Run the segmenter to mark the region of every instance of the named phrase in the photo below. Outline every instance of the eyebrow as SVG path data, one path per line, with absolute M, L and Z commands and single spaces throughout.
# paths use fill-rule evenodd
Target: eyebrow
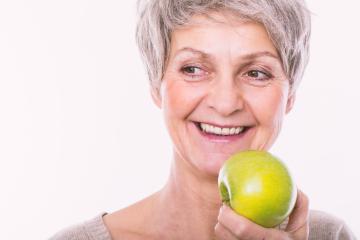
M 209 59 L 214 58 L 209 54 L 204 52 L 190 47 L 185 47 L 183 48 L 182 48 L 176 51 L 175 55 L 173 56 L 177 57 L 180 54 L 184 53 L 189 52 L 200 57 L 201 58 L 205 59 Z
M 254 59 L 262 57 L 270 57 L 279 60 L 279 56 L 268 51 L 258 51 L 260 52 L 256 52 L 243 55 L 239 58 L 249 61 L 254 60 Z M 213 58 L 212 55 L 209 54 L 205 52 L 189 47 L 184 47 L 175 52 L 175 57 L 183 52 L 189 52 L 196 55 L 200 56 L 200 57 L 205 59 L 209 59 Z

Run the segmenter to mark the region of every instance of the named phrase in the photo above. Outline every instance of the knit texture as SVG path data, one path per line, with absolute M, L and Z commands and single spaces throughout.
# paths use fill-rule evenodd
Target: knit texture
M 316 211 L 312 210 L 310 213 L 310 227 L 309 240 L 356 240 L 356 238 L 351 231 L 342 220 L 328 214 L 320 211 Z M 109 232 L 103 222 L 103 217 L 107 213 L 102 213 L 94 218 L 81 224 L 75 225 L 67 228 L 57 233 L 57 234 L 50 238 L 50 240 L 112 240 Z
M 49 239 L 52 240 L 112 240 L 109 232 L 104 224 L 103 219 L 102 217 L 107 214 L 105 213 L 101 213 L 103 214 L 100 214 L 94 218 L 84 222 L 84 223 L 71 226 L 59 232 Z
M 309 240 L 318 240 L 322 239 L 327 240 L 356 240 L 356 237 L 354 235 L 345 223 L 345 222 L 335 217 L 323 212 L 319 211 L 311 211 L 310 216 L 310 229 Z

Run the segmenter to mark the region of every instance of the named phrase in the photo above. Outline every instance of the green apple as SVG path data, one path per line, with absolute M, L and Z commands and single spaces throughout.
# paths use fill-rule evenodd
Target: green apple
M 222 201 L 231 207 L 234 211 L 243 216 L 260 225 L 268 228 L 277 226 L 286 219 L 291 212 L 295 204 L 297 195 L 297 189 L 288 169 L 278 158 L 265 151 L 255 151 L 251 150 L 238 153 L 230 157 L 224 164 L 219 172 L 218 183 Z

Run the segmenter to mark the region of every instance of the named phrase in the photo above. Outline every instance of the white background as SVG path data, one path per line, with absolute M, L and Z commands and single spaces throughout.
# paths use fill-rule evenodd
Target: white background
M 146 196 L 160 188 L 166 180 L 171 156 L 171 145 L 162 121 L 161 113 L 151 102 L 145 73 L 134 40 L 136 10 L 135 1 L 96 0 L 67 0 L 59 1 L 37 0 L 0 0 L 0 239 L 46 239 L 61 228 L 93 217 L 103 211 L 112 212 Z M 308 5 L 314 14 L 311 47 L 311 60 L 299 92 L 294 110 L 288 115 L 282 134 L 271 151 L 286 161 L 295 176 L 297 183 L 310 198 L 312 208 L 324 210 L 346 220 L 355 233 L 360 237 L 360 187 L 359 164 L 360 80 L 359 75 L 360 33 L 356 25 L 360 22 L 359 6 L 355 0 L 331 1 L 311 0 Z

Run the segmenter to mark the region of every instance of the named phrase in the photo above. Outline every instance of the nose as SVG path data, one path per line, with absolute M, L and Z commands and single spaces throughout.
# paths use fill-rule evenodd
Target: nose
M 239 86 L 235 82 L 232 76 L 224 76 L 214 81 L 212 86 L 207 97 L 208 106 L 217 112 L 224 117 L 232 115 L 237 112 L 242 111 L 245 105 L 242 92 Z

